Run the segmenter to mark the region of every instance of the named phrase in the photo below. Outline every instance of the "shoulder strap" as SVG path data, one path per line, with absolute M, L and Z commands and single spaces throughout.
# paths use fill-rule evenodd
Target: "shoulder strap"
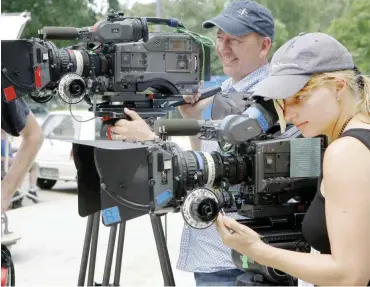
M 355 138 L 362 142 L 370 151 L 370 130 L 366 129 L 351 129 L 346 131 L 340 136 L 342 137 L 346 136 L 350 136 Z

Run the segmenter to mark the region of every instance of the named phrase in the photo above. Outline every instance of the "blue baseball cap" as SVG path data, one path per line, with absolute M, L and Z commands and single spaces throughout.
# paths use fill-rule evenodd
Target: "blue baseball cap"
M 255 32 L 266 37 L 270 37 L 273 42 L 274 38 L 274 19 L 270 10 L 255 1 L 244 0 L 242 1 L 234 1 L 228 4 L 228 5 L 221 14 L 203 23 L 203 27 L 207 29 L 216 26 L 225 32 L 233 36 L 243 36 L 248 34 L 251 32 Z

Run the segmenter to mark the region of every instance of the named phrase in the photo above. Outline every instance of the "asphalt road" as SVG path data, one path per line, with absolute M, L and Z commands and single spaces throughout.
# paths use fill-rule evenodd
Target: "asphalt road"
M 71 198 L 77 196 L 77 183 L 75 182 L 57 182 L 57 183 L 53 188 L 49 190 L 45 190 L 39 189 L 37 191 L 40 201 L 41 202 L 37 204 L 41 204 L 46 202 L 55 201 Z M 31 201 L 31 199 L 24 197 L 22 203 L 24 207 L 36 204 Z M 28 189 L 28 178 L 26 178 L 23 185 L 22 186 L 22 192 L 26 192 Z
M 42 202 L 37 204 L 32 203 L 29 199 L 24 198 L 24 207 L 8 211 L 9 229 L 12 233 L 20 237 L 19 241 L 11 247 L 12 256 L 16 267 L 16 286 L 76 286 L 80 268 L 83 245 L 86 230 L 87 218 L 78 216 L 78 206 L 76 184 L 60 182 L 51 190 L 39 190 L 39 196 Z M 149 216 L 141 216 L 127 222 L 125 234 L 120 286 L 163 286 L 163 279 L 152 227 Z M 179 252 L 181 234 L 184 223 L 181 214 L 168 214 L 168 238 L 167 245 L 173 274 L 177 286 L 195 286 L 193 274 L 188 272 L 184 272 L 176 269 Z M 101 284 L 104 271 L 110 232 L 109 228 L 100 223 L 94 282 Z M 115 255 L 110 276 L 110 284 L 113 283 L 115 260 Z M 27 180 L 24 186 L 27 187 Z

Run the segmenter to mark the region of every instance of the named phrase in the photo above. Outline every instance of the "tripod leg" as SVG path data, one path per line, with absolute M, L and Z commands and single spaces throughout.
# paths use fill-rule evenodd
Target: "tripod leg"
M 167 245 L 167 214 L 163 216 L 165 216 L 165 241 Z
M 109 285 L 109 281 L 112 265 L 114 250 L 115 246 L 115 242 L 117 231 L 117 224 L 111 226 L 108 244 L 106 260 L 105 264 L 103 277 L 102 286 L 107 286 Z
M 93 286 L 94 280 L 95 268 L 97 249 L 99 232 L 100 220 L 100 211 L 99 211 L 94 214 L 93 224 L 93 228 L 91 240 L 91 249 L 90 254 L 89 269 L 88 273 L 87 286 Z
M 83 249 L 80 267 L 79 275 L 78 280 L 78 285 L 76 286 L 84 286 L 87 268 L 88 259 L 89 255 L 89 251 L 91 242 L 91 239 L 93 227 L 93 222 L 94 216 L 89 214 L 88 218 L 85 236 Z
M 8 218 L 6 214 L 7 213 L 2 214 L 4 215 L 4 226 L 5 224 L 4 230 L 4 234 L 8 234 L 10 233 L 8 227 Z
M 175 286 L 175 283 L 169 256 L 167 247 L 164 234 L 162 223 L 160 217 L 154 214 L 150 214 L 153 230 L 154 235 L 161 267 L 165 286 Z
M 122 221 L 120 224 L 119 234 L 118 239 L 117 247 L 116 260 L 115 272 L 114 277 L 114 281 L 113 286 L 119 286 L 120 282 L 121 269 L 122 263 L 123 250 L 124 244 L 124 239 L 125 233 L 126 221 Z

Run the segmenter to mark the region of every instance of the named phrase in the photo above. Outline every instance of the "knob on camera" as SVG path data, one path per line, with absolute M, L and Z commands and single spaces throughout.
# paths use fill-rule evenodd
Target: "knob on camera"
M 86 86 L 85 82 L 81 76 L 75 73 L 70 73 L 63 76 L 62 77 L 59 83 L 58 88 L 59 95 L 63 101 L 69 104 L 76 104 L 82 101 L 85 96 L 86 92 Z
M 193 228 L 199 229 L 203 229 L 207 228 L 213 224 L 217 218 L 220 208 L 223 204 L 220 200 L 220 196 L 216 196 L 216 191 L 209 189 L 211 188 L 203 187 L 201 188 L 197 188 L 188 193 L 185 199 L 181 209 L 183 217 L 186 223 Z

